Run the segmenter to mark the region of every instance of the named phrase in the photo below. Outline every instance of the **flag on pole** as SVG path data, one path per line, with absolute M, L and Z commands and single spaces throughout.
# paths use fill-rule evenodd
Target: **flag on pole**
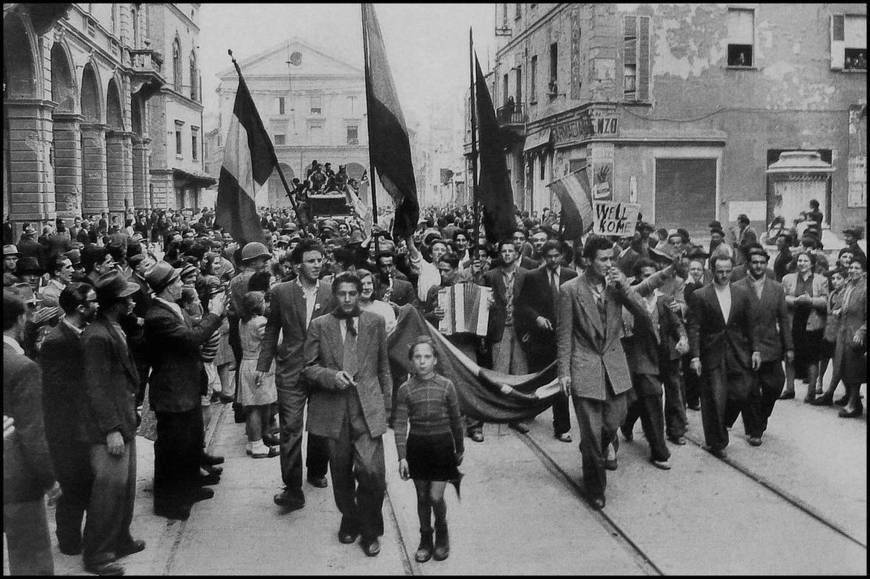
M 372 5 L 363 3 L 362 8 L 362 19 L 365 41 L 365 73 L 370 155 L 372 163 L 382 184 L 393 200 L 395 211 L 393 234 L 396 238 L 407 236 L 415 231 L 419 217 L 419 207 L 408 133 L 393 81 L 379 24 Z
M 585 167 L 547 185 L 555 193 L 561 205 L 561 221 L 563 229 L 563 239 L 568 240 L 576 240 L 591 229 L 593 225 L 593 210 L 591 198 L 591 189 Z
M 237 63 L 233 59 L 239 78 L 239 82 L 229 129 L 225 142 L 224 158 L 220 174 L 214 220 L 240 242 L 265 241 L 255 202 L 257 191 L 263 187 L 277 166 L 277 159 L 273 145 L 265 129 Z
M 478 60 L 475 53 L 476 80 L 475 88 L 480 166 L 480 174 L 478 186 L 478 200 L 484 205 L 484 224 L 488 239 L 495 241 L 510 236 L 515 226 L 513 197 L 508 177 L 503 144 L 491 97 Z

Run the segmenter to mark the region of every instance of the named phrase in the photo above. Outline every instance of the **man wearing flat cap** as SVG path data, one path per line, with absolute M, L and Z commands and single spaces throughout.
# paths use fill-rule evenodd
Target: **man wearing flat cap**
M 3 283 L 4 287 L 9 287 L 21 281 L 16 275 L 17 265 L 20 255 L 20 254 L 16 246 L 12 244 L 4 244 L 3 249 Z
M 83 557 L 85 570 L 100 575 L 123 574 L 123 568 L 114 560 L 145 549 L 144 541 L 132 539 L 130 528 L 134 507 L 136 479 L 136 450 L 135 445 L 137 422 L 135 399 L 139 378 L 120 320 L 132 312 L 134 304 L 132 296 L 138 288 L 116 271 L 110 271 L 100 276 L 95 287 L 100 314 L 82 333 L 82 349 L 84 353 L 84 380 L 86 407 L 83 417 L 84 440 L 90 445 L 90 462 L 94 477 L 83 538 Z
M 199 470 L 203 439 L 203 422 L 200 407 L 201 395 L 205 390 L 207 379 L 199 348 L 218 329 L 225 310 L 225 300 L 213 299 L 209 301 L 209 310 L 200 321 L 193 321 L 176 302 L 180 299 L 183 287 L 179 271 L 161 260 L 148 271 L 146 278 L 154 294 L 153 302 L 145 317 L 145 333 L 151 367 L 149 400 L 157 419 L 157 439 L 155 443 L 154 504 L 155 515 L 176 519 L 188 519 L 192 503 L 213 497 L 214 491 L 199 486 Z

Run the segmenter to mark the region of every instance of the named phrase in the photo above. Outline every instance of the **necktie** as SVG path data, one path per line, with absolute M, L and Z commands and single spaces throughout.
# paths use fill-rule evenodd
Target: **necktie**
M 554 312 L 558 310 L 559 292 L 559 285 L 557 276 L 556 272 L 550 272 L 551 282 L 551 295 L 553 304 Z
M 343 370 L 354 377 L 358 371 L 357 342 L 357 332 L 353 324 L 353 318 L 346 318 L 346 333 L 343 346 Z

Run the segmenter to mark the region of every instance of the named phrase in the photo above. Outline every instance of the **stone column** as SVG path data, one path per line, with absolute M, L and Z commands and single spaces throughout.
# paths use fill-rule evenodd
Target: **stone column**
M 82 181 L 82 211 L 88 216 L 108 210 L 107 170 L 106 165 L 106 156 L 105 125 L 94 123 L 81 123 L 82 159 L 83 176 Z
M 82 164 L 80 123 L 82 119 L 81 115 L 70 113 L 54 113 L 54 161 L 55 183 L 55 199 L 57 216 L 69 220 L 81 214 L 82 200 Z
M 50 162 L 50 155 L 53 124 L 52 114 L 55 104 L 49 101 L 34 99 L 17 99 L 4 102 L 6 116 L 8 139 L 8 172 L 7 181 L 9 190 L 2 193 L 8 199 L 10 215 L 13 222 L 37 222 L 55 218 L 54 179 L 54 171 Z
M 131 133 L 120 131 L 107 131 L 106 136 L 106 172 L 108 207 L 110 214 L 118 214 L 122 225 L 125 219 L 125 212 L 127 208 L 132 206 L 133 198 L 133 171 Z
M 149 161 L 150 149 L 150 139 L 146 138 L 140 138 L 134 136 L 132 146 L 132 159 L 133 181 L 132 189 L 133 195 L 133 206 L 136 208 L 143 208 L 148 209 L 152 207 L 152 202 L 149 189 L 150 181 Z

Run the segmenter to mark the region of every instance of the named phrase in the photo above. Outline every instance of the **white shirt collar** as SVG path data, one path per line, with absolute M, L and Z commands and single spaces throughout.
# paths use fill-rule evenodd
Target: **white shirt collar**
M 4 333 L 3 338 L 4 344 L 8 345 L 12 348 L 14 352 L 24 356 L 24 351 L 22 347 L 18 341 Z

